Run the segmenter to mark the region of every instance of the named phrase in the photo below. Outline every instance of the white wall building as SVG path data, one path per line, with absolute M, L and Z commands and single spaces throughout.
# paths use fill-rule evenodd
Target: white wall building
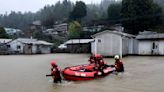
M 0 54 L 8 54 L 8 48 L 7 44 L 13 40 L 11 39 L 0 39 Z
M 153 33 L 149 34 L 141 34 L 136 37 L 137 38 L 139 42 L 138 47 L 139 45 L 138 53 L 139 51 L 139 55 L 164 55 L 164 33 Z
M 7 34 L 10 35 L 15 35 L 13 34 L 21 32 L 23 31 L 19 29 L 9 28 L 4 28 Z
M 43 54 L 47 53 L 50 53 L 51 51 L 51 49 L 52 43 L 49 43 L 45 41 L 40 41 L 36 39 L 21 38 L 17 38 L 19 39 L 14 40 L 9 43 L 8 42 L 8 46 L 11 52 L 12 51 L 14 53 L 30 54 L 45 53 Z
M 116 31 L 113 31 L 107 30 L 96 34 L 91 37 L 93 37 L 95 41 L 93 42 L 92 43 L 91 52 L 94 53 L 102 54 L 104 56 L 109 56 L 120 55 L 122 58 L 122 55 L 135 54 L 139 53 L 136 51 L 138 51 L 137 48 L 138 50 L 137 40 L 135 40 L 135 36 L 129 34 Z

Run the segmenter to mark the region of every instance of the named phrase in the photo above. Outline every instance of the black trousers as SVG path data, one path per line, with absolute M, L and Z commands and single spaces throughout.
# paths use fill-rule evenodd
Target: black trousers
M 58 78 L 54 78 L 53 81 L 55 83 L 59 83 L 57 82 L 61 83 L 61 77 L 56 77 Z

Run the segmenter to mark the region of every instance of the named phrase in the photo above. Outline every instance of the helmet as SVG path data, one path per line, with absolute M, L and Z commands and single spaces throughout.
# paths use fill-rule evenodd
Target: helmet
M 119 59 L 119 55 L 115 55 L 114 58 L 115 59 Z
M 51 63 L 51 67 L 52 65 L 53 67 L 57 66 L 55 61 L 51 61 L 50 65 Z

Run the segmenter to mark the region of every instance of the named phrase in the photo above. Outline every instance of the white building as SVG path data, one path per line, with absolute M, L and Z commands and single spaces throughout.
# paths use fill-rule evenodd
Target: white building
M 95 40 L 93 39 L 71 39 L 67 41 L 63 44 L 59 46 L 61 47 L 59 48 L 63 47 L 61 48 L 66 47 L 64 48 L 68 50 L 68 52 L 73 53 L 91 53 L 91 42 Z
M 139 45 L 138 53 L 139 51 L 139 55 L 164 55 L 164 33 L 149 33 L 145 34 L 141 34 L 136 37 L 137 38 L 139 42 L 138 47 Z
M 67 34 L 68 30 L 68 24 L 66 23 L 61 23 L 63 24 L 54 25 L 54 29 L 57 33 L 58 31 L 58 34 Z
M 51 49 L 52 43 L 49 43 L 45 41 L 40 41 L 36 39 L 21 38 L 17 38 L 19 39 L 16 39 L 12 41 L 9 43 L 8 42 L 8 46 L 11 52 L 12 51 L 14 53 L 30 54 L 45 53 L 43 54 L 47 53 L 50 53 L 51 51 Z
M 104 56 L 109 56 L 120 55 L 122 58 L 122 55 L 135 54 L 139 53 L 136 51 L 138 51 L 137 48 L 138 50 L 137 40 L 135 40 L 135 36 L 129 34 L 116 31 L 113 31 L 107 30 L 96 34 L 91 37 L 93 37 L 95 41 L 93 43 L 92 41 L 91 51 L 92 53 L 96 53 L 101 54 Z
M 11 39 L 0 39 L 0 54 L 8 54 L 8 48 L 7 44 L 13 40 Z
M 22 32 L 23 31 L 19 29 L 9 28 L 4 28 L 7 34 L 10 35 L 14 35 L 14 34 Z
M 6 44 L 11 41 L 13 40 L 11 39 L 0 39 L 0 44 Z

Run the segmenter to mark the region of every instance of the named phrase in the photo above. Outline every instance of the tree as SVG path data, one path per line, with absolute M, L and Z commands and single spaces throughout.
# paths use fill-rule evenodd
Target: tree
M 117 21 L 121 19 L 121 3 L 117 3 L 109 5 L 108 10 L 108 19 L 111 21 Z
M 8 36 L 6 32 L 3 27 L 0 27 L 0 38 L 8 38 Z
M 85 17 L 87 14 L 87 8 L 84 2 L 80 1 L 77 1 L 75 7 L 74 7 L 72 12 L 70 14 L 70 19 L 73 20 L 81 21 L 81 18 Z
M 69 26 L 69 34 L 68 32 L 69 39 L 75 39 L 80 38 L 81 31 L 82 29 L 80 23 L 76 21 L 74 21 L 70 23 Z
M 149 30 L 150 29 L 160 24 L 161 24 L 162 20 L 161 18 L 163 14 L 162 13 L 162 9 L 158 5 L 153 2 L 153 0 L 123 0 L 122 3 L 122 8 L 121 12 L 123 20 L 122 19 L 122 24 L 125 28 L 126 32 L 133 34 L 138 34 L 139 31 Z

